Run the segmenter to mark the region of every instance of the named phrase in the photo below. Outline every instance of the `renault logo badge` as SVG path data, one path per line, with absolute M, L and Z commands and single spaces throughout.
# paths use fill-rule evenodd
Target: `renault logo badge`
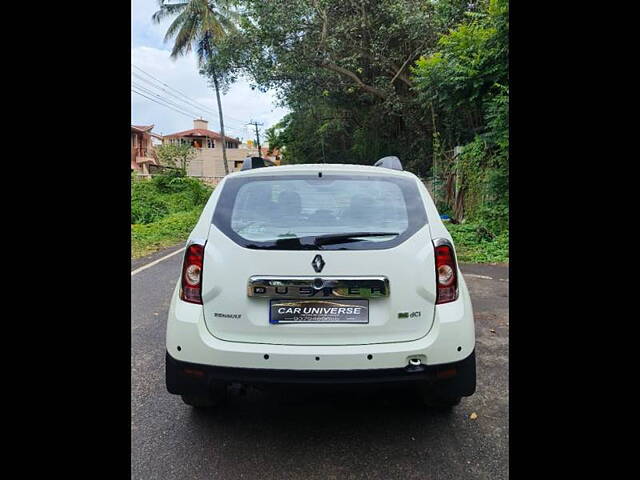
M 312 261 L 312 265 L 314 269 L 317 273 L 321 272 L 325 264 L 324 260 L 323 260 L 321 255 L 316 255 Z

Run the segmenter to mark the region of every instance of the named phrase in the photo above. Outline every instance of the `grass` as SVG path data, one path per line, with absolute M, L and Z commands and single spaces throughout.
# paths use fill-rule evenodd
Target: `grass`
M 138 258 L 162 249 L 185 241 L 193 228 L 196 224 L 202 210 L 201 208 L 197 208 L 190 211 L 174 213 L 167 216 L 155 222 L 147 224 L 133 224 L 131 227 L 131 235 L 132 243 L 131 254 L 132 258 Z
M 456 249 L 458 261 L 464 263 L 509 263 L 509 232 L 505 231 L 495 236 L 490 235 L 480 226 L 476 224 L 456 224 L 444 223 L 452 236 Z
M 185 241 L 195 225 L 211 193 L 212 189 L 196 179 L 185 177 L 179 173 L 173 172 L 169 175 L 160 175 L 155 177 L 150 181 L 136 180 L 132 182 L 131 215 L 132 222 L 131 227 L 131 258 L 138 258 L 162 249 Z

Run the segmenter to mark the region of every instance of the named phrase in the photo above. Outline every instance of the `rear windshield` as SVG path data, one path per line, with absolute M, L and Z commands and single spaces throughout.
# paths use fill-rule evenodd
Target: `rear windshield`
M 213 223 L 224 233 L 238 244 L 248 248 L 260 248 L 289 250 L 304 249 L 372 249 L 389 248 L 399 244 L 427 223 L 426 214 L 415 180 L 395 177 L 348 175 L 309 175 L 265 176 L 228 179 L 223 188 L 214 215 Z

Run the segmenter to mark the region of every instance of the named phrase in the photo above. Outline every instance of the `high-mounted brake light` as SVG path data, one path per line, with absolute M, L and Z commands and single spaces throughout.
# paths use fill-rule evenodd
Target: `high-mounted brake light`
M 435 241 L 434 243 L 436 266 L 437 297 L 436 304 L 441 304 L 455 301 L 458 297 L 458 286 L 457 271 L 453 249 L 448 241 Z
M 201 291 L 202 272 L 204 251 L 204 246 L 199 244 L 191 244 L 186 250 L 183 264 L 181 284 L 180 298 L 184 301 L 197 304 L 202 304 Z

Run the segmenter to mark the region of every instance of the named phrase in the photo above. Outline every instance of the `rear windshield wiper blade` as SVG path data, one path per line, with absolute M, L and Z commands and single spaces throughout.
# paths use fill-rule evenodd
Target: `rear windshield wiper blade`
M 286 238 L 281 238 L 265 241 L 260 245 L 253 243 L 246 245 L 246 248 L 257 249 L 265 249 L 280 250 L 285 249 L 316 250 L 320 249 L 320 247 L 311 242 L 301 242 L 301 240 L 308 240 L 316 237 L 288 237 Z
M 396 232 L 351 232 L 347 233 L 321 235 L 315 237 L 314 244 L 317 245 L 322 245 L 353 242 L 358 241 L 357 238 L 362 237 L 396 236 L 400 234 Z
M 269 241 L 269 243 L 261 245 L 251 244 L 246 245 L 247 248 L 264 249 L 286 249 L 291 248 L 305 250 L 303 249 L 318 250 L 323 245 L 356 242 L 359 237 L 396 236 L 400 234 L 396 232 L 348 232 L 350 233 L 330 234 L 314 236 L 290 237 L 280 238 Z
M 304 242 L 304 240 L 308 240 L 314 237 L 289 237 L 285 238 L 278 238 L 275 242 L 274 248 L 289 247 L 295 247 L 301 249 L 318 249 L 318 246 L 311 242 Z

